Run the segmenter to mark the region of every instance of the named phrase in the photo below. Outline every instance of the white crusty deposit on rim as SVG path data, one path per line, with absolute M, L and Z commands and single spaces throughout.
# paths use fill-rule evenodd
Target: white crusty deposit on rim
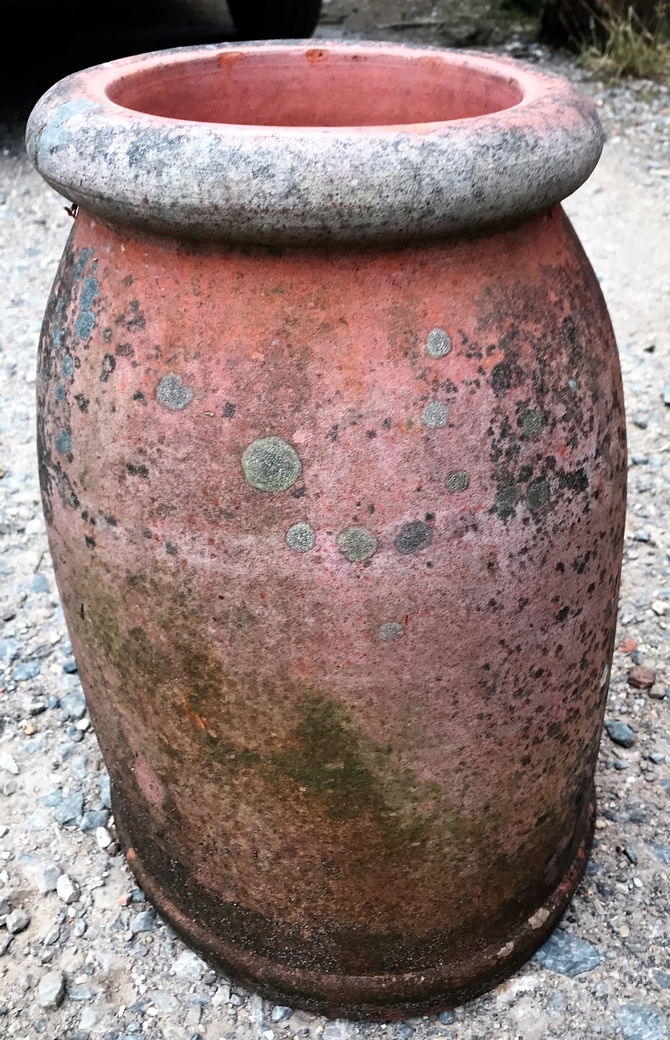
M 519 86 L 523 99 L 512 107 L 486 115 L 435 123 L 354 127 L 282 127 L 200 122 L 154 116 L 125 108 L 109 100 L 105 90 L 121 77 L 145 67 L 207 57 L 213 52 L 314 47 L 313 42 L 228 44 L 181 49 L 115 61 L 65 78 L 44 95 L 31 114 L 27 131 L 27 150 L 39 173 L 57 190 L 90 213 L 110 221 L 180 237 L 270 244 L 398 241 L 480 231 L 491 226 L 516 223 L 564 199 L 588 178 L 600 156 L 604 137 L 594 106 L 563 79 L 530 70 L 513 61 L 470 53 L 372 43 L 324 43 L 323 51 L 386 51 L 391 56 L 425 55 L 505 77 Z

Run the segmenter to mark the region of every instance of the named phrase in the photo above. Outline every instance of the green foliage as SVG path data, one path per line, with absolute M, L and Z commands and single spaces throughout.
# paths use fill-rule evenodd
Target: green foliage
M 602 79 L 614 80 L 624 77 L 636 77 L 650 79 L 664 78 L 670 74 L 670 40 L 668 32 L 667 3 L 661 3 L 656 7 L 654 24 L 648 28 L 630 6 L 624 14 L 618 13 L 611 6 L 605 15 L 597 19 L 605 39 L 596 39 L 596 19 L 593 23 L 593 42 L 582 50 L 582 62 Z

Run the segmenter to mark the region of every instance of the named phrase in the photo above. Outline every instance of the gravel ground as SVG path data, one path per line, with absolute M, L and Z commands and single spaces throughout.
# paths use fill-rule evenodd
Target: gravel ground
M 654 1040 L 670 1036 L 670 667 L 670 533 L 666 518 L 670 495 L 670 91 L 652 83 L 640 83 L 609 89 L 588 80 L 574 61 L 518 39 L 505 46 L 510 54 L 563 72 L 596 98 L 608 135 L 602 162 L 589 182 L 566 205 L 602 283 L 620 344 L 629 420 L 630 455 L 629 508 L 619 630 L 598 773 L 599 814 L 595 847 L 586 877 L 562 923 L 538 957 L 491 994 L 442 1016 L 386 1025 L 331 1022 L 285 1008 L 272 1008 L 214 973 L 158 920 L 133 882 L 115 843 L 106 772 L 89 722 L 55 586 L 39 502 L 34 435 L 35 348 L 45 301 L 70 224 L 62 199 L 38 180 L 22 151 L 20 119 L 0 124 L 0 281 L 4 288 L 0 317 L 0 993 L 0 1032 L 13 1037 L 174 1040 L 287 1040 L 294 1035 L 322 1039 L 451 1037 L 455 1040 L 544 1040 L 548 1038 Z M 326 0 L 321 37 L 357 34 L 443 41 L 436 4 L 385 5 Z M 382 28 L 403 17 L 422 24 L 406 29 Z

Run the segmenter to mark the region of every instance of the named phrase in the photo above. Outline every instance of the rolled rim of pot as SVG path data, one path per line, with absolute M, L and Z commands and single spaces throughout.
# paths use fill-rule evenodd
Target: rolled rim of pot
M 512 60 L 470 52 L 379 43 L 298 41 L 211 45 L 162 51 L 109 62 L 69 76 L 52 87 L 35 106 L 27 126 L 27 148 L 34 165 L 49 184 L 87 212 L 110 222 L 183 238 L 268 244 L 406 241 L 474 233 L 517 224 L 568 197 L 587 179 L 599 159 L 604 137 L 594 105 L 564 79 L 528 68 Z

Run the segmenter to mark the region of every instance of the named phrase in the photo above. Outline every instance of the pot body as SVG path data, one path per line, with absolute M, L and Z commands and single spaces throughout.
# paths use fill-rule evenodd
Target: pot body
M 80 210 L 52 292 L 41 341 L 38 377 L 41 481 L 56 575 L 90 710 L 112 780 L 114 816 L 129 862 L 150 898 L 185 938 L 225 972 L 284 1004 L 361 1017 L 392 1018 L 453 1005 L 492 985 L 534 952 L 564 910 L 586 864 L 593 821 L 593 780 L 613 645 L 624 519 L 626 464 L 623 400 L 615 342 L 597 280 L 560 206 L 510 231 L 398 248 L 276 248 L 191 243 L 114 229 Z

